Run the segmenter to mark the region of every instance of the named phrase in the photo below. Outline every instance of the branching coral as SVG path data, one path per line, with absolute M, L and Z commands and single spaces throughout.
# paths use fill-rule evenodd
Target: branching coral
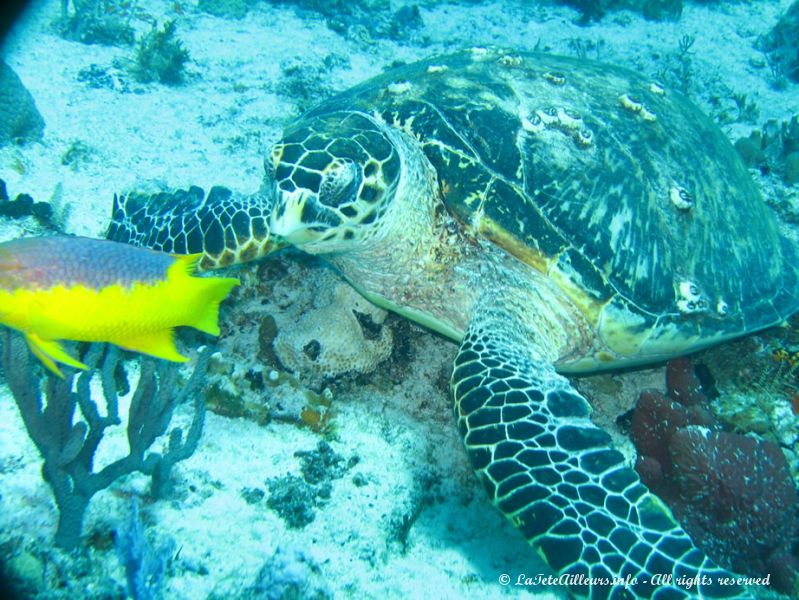
M 203 352 L 188 382 L 180 390 L 177 385 L 178 372 L 174 365 L 143 359 L 138 385 L 132 397 L 127 424 L 128 454 L 95 471 L 93 467 L 95 454 L 107 428 L 120 424 L 115 375 L 120 352 L 111 345 L 102 359 L 103 346 L 94 345 L 84 359 L 91 369 L 78 375 L 60 379 L 48 374 L 45 381 L 44 404 L 40 383 L 28 349 L 21 337 L 6 330 L 3 334 L 2 368 L 29 435 L 43 456 L 42 476 L 52 490 L 60 514 L 54 543 L 69 550 L 79 544 L 84 515 L 91 498 L 121 477 L 137 471 L 152 476 L 152 494 L 159 498 L 169 491 L 171 470 L 175 463 L 191 456 L 196 449 L 203 427 L 205 412 L 204 397 L 198 391 L 203 381 L 209 350 Z M 177 427 L 170 431 L 166 450 L 162 453 L 149 450 L 154 441 L 166 432 L 176 406 L 193 395 L 194 417 L 186 435 Z M 104 398 L 105 414 L 100 414 L 99 403 L 92 399 L 91 384 L 98 370 Z M 78 406 L 83 420 L 72 419 Z

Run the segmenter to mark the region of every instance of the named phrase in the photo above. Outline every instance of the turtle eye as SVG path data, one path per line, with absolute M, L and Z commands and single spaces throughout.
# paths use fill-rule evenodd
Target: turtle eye
M 335 209 L 344 203 L 353 201 L 356 197 L 362 181 L 361 169 L 351 160 L 337 158 L 324 170 L 319 190 L 319 203 Z

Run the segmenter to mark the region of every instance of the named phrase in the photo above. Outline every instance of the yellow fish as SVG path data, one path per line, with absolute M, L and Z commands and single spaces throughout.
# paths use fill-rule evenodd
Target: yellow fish
M 174 346 L 173 327 L 185 325 L 213 335 L 219 335 L 218 316 L 219 304 L 240 281 L 233 278 L 203 278 L 191 276 L 201 255 L 172 255 L 110 241 L 78 237 L 54 236 L 18 239 L 0 244 L 0 323 L 23 332 L 31 350 L 56 375 L 63 376 L 55 362 L 82 369 L 88 368 L 64 350 L 58 340 L 109 342 L 126 349 L 177 362 L 187 361 Z

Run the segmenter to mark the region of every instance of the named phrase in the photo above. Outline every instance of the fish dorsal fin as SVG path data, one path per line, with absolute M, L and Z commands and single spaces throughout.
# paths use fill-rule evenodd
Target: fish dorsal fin
M 180 265 L 180 269 L 184 271 L 186 275 L 191 276 L 197 269 L 200 261 L 203 256 L 202 252 L 192 254 L 170 254 L 176 260 L 176 264 Z

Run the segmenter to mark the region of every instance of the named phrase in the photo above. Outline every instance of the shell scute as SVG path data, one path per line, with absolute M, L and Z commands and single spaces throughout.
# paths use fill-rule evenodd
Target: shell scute
M 797 310 L 798 287 L 796 250 L 781 238 L 774 219 L 735 150 L 717 126 L 679 93 L 661 88 L 635 73 L 608 65 L 542 54 L 507 53 L 482 49 L 423 61 L 365 83 L 319 106 L 310 116 L 341 110 L 376 114 L 415 138 L 438 175 L 443 204 L 457 219 L 508 252 L 554 278 L 587 312 L 588 317 L 610 349 L 623 355 L 649 345 L 651 354 L 749 331 L 775 323 Z M 690 313 L 681 309 L 680 281 L 693 280 L 707 300 Z M 411 86 L 401 95 L 384 93 L 391 81 L 407 81 Z M 500 69 L 497 62 L 505 55 L 515 58 Z

